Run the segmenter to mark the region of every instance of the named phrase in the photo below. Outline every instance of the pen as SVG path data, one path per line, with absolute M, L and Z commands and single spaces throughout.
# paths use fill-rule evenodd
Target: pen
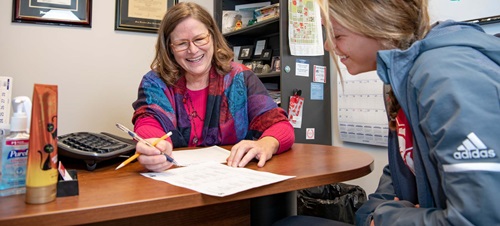
M 160 138 L 154 141 L 152 144 L 140 137 L 135 133 L 124 126 L 118 123 L 117 122 L 116 126 L 123 131 L 130 135 L 131 137 L 139 142 L 142 142 L 151 147 L 155 147 L 158 142 L 167 138 L 172 135 L 172 132 L 170 131 L 166 134 Z M 115 170 L 121 168 L 137 158 L 140 154 L 139 153 L 135 153 L 135 154 L 126 160 L 118 166 Z M 166 160 L 176 165 L 178 165 L 176 161 L 168 155 L 166 154 L 162 154 L 168 159 Z
M 118 166 L 115 170 L 119 169 L 136 159 L 140 155 L 139 153 L 135 153 L 134 155 L 130 157 Z M 160 138 L 156 140 L 150 145 L 155 146 L 160 141 L 168 138 L 172 133 L 169 130 L 169 132 Z M 166 154 L 164 154 L 168 161 L 174 163 L 176 166 L 177 164 L 174 159 L 169 156 Z

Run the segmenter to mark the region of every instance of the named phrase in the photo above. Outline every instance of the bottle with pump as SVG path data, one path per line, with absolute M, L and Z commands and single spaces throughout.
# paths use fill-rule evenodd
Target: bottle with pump
M 31 109 L 31 102 L 29 98 L 25 96 L 21 96 L 13 98 L 12 103 L 13 114 L 11 118 L 11 132 L 2 142 L 1 164 L 2 172 L 0 183 L 0 196 L 5 196 L 25 193 L 26 189 L 26 173 L 28 152 L 29 140 L 29 125 Z

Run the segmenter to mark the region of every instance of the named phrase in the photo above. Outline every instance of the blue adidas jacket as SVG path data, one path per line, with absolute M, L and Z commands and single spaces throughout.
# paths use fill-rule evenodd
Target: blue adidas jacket
M 389 164 L 385 167 L 376 192 L 370 195 L 368 201 L 356 212 L 358 225 L 369 225 L 372 217 L 376 225 L 500 225 L 500 148 L 500 38 L 485 34 L 479 26 L 462 22 L 445 21 L 436 25 L 424 39 L 415 43 L 407 50 L 389 50 L 379 51 L 377 61 L 377 73 L 384 82 L 391 85 L 396 96 L 411 125 L 414 142 L 414 156 L 415 176 L 405 165 L 399 153 L 396 134 L 391 132 L 389 138 Z M 398 197 L 401 201 L 393 201 L 394 197 Z M 413 204 L 419 204 L 421 208 L 415 208 Z

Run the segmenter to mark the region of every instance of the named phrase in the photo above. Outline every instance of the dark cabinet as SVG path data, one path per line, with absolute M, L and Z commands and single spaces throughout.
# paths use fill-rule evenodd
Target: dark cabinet
M 328 51 L 322 56 L 292 56 L 289 47 L 288 22 L 288 1 L 271 0 L 271 4 L 279 3 L 280 17 L 259 22 L 237 30 L 224 33 L 224 36 L 231 46 L 254 46 L 258 40 L 266 40 L 266 49 L 272 49 L 272 56 L 279 56 L 281 61 L 279 72 L 261 73 L 256 73 L 263 82 L 272 86 L 280 90 L 281 94 L 281 101 L 280 106 L 288 112 L 290 98 L 296 90 L 301 90 L 301 95 L 304 99 L 301 128 L 295 128 L 296 143 L 310 143 L 332 145 L 331 108 L 330 64 Z M 214 16 L 220 28 L 222 27 L 223 11 L 228 10 L 234 10 L 236 5 L 247 4 L 270 1 L 250 0 L 214 0 Z M 313 71 L 314 65 L 326 66 L 326 83 L 323 83 L 323 99 L 319 100 L 311 100 L 311 88 L 313 81 Z M 295 76 L 296 63 L 299 61 L 306 61 L 309 65 L 309 77 Z M 308 139 L 309 135 L 306 133 L 314 128 L 314 139 Z M 268 60 L 263 62 L 271 65 L 272 62 Z M 241 21 L 246 24 L 249 21 Z

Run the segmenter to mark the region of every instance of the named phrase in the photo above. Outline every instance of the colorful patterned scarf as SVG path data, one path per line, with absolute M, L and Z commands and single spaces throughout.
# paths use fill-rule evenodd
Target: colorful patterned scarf
M 266 129 L 278 122 L 288 120 L 286 113 L 283 109 L 277 106 L 258 77 L 250 70 L 238 63 L 233 62 L 231 71 L 224 76 L 218 75 L 213 68 L 210 72 L 206 114 L 202 133 L 203 141 L 199 146 L 225 145 L 234 144 L 244 139 L 258 139 Z M 143 78 L 139 87 L 138 98 L 133 104 L 135 111 L 132 120 L 133 124 L 140 117 L 153 117 L 160 122 L 164 130 L 174 132 L 171 137 L 174 147 L 184 147 L 188 145 L 191 129 L 191 124 L 182 100 L 186 92 L 186 77 L 181 77 L 174 87 L 168 86 L 163 81 L 154 71 L 150 71 Z

